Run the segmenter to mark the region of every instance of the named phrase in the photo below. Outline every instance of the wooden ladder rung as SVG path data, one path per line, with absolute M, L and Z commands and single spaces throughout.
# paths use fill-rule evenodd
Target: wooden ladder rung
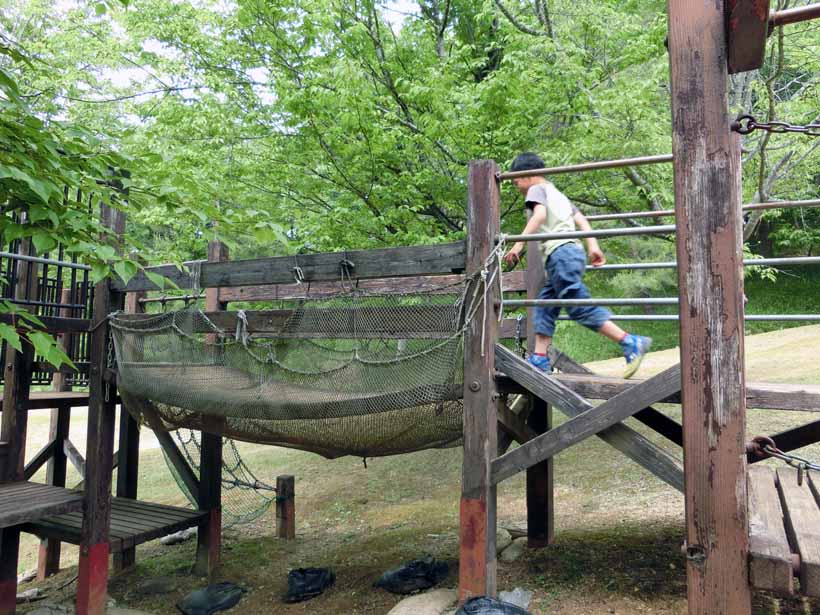
M 820 597 L 820 508 L 818 504 L 816 483 L 815 485 L 810 474 L 803 477 L 802 485 L 798 485 L 797 469 L 790 468 L 778 468 L 777 473 L 779 490 L 782 498 L 785 527 L 792 545 L 796 548 L 800 556 L 800 593 L 805 596 Z
M 753 587 L 781 594 L 793 594 L 793 577 L 791 552 L 783 523 L 783 514 L 776 485 L 775 473 L 771 467 L 756 465 L 748 469 L 748 488 L 750 548 L 750 582 Z

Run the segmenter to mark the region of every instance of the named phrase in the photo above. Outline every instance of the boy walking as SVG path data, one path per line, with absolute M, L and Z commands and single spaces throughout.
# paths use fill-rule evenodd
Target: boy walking
M 533 212 L 521 234 L 573 232 L 577 228 L 583 231 L 591 230 L 589 223 L 576 207 L 550 182 L 544 176 L 531 176 L 512 180 L 525 199 L 525 206 Z M 543 241 L 540 246 L 541 256 L 545 261 L 546 277 L 545 284 L 538 296 L 539 299 L 588 299 L 592 296 L 582 280 L 586 265 L 586 255 L 579 239 L 567 238 Z M 570 318 L 620 344 L 627 364 L 624 377 L 629 378 L 634 375 L 651 345 L 651 338 L 630 334 L 612 322 L 610 311 L 598 306 L 573 306 L 567 308 Z M 551 367 L 547 352 L 551 343 L 560 307 L 536 307 L 535 312 L 535 348 L 528 361 L 537 368 L 550 373 Z M 520 171 L 544 168 L 544 161 L 534 153 L 526 152 L 515 157 L 510 171 Z M 605 265 L 606 259 L 595 238 L 586 238 L 590 264 L 594 267 Z M 525 242 L 516 242 L 504 257 L 505 264 L 512 267 L 516 266 L 525 247 Z

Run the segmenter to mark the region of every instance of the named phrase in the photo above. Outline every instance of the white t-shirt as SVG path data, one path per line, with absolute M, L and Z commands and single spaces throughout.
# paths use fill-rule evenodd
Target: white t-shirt
M 552 233 L 571 232 L 576 230 L 573 216 L 580 211 L 573 203 L 550 182 L 544 181 L 530 187 L 525 198 L 525 205 L 529 208 L 533 208 L 537 204 L 545 205 L 547 218 L 538 230 L 543 233 Z M 568 238 L 548 240 L 541 243 L 539 247 L 545 260 L 559 246 L 569 243 L 574 243 L 581 246 L 579 239 Z

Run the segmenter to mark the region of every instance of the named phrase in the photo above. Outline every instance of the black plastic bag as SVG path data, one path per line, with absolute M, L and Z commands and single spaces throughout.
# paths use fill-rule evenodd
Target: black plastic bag
M 382 576 L 374 585 L 396 594 L 408 594 L 427 589 L 436 585 L 446 578 L 448 571 L 448 564 L 436 561 L 433 557 L 428 555 L 422 559 L 413 560 L 398 568 L 387 571 Z
M 455 615 L 531 615 L 529 612 L 515 605 L 487 597 L 478 597 L 469 600 L 457 611 Z
M 230 582 L 221 582 L 192 592 L 187 595 L 176 605 L 178 610 L 185 615 L 207 615 L 232 608 L 238 603 L 246 590 Z
M 326 589 L 334 584 L 335 580 L 335 575 L 332 570 L 325 568 L 299 568 L 290 571 L 288 574 L 288 591 L 284 599 L 285 603 L 292 603 L 304 601 L 315 597 L 323 593 Z

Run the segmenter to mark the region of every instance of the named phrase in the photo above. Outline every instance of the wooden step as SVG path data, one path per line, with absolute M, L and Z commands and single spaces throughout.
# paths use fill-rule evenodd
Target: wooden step
M 69 489 L 25 481 L 0 484 L 0 528 L 13 526 L 39 520 L 45 517 L 83 511 L 83 493 Z

